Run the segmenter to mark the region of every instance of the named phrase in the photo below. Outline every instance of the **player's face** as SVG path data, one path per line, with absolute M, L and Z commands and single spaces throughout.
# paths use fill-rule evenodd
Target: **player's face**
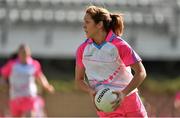
M 26 61 L 26 60 L 30 55 L 30 51 L 29 47 L 25 46 L 23 46 L 19 48 L 18 57 L 19 55 L 20 60 L 25 61 Z
M 83 27 L 86 34 L 87 38 L 95 38 L 93 37 L 97 34 L 98 30 L 97 26 L 93 19 L 91 18 L 90 14 L 86 13 L 84 17 L 84 26 Z

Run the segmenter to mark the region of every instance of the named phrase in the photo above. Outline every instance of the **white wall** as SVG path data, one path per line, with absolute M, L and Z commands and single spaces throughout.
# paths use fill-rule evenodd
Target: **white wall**
M 6 56 L 10 54 L 15 50 L 16 50 L 19 45 L 19 44 L 24 43 L 28 44 L 32 50 L 32 54 L 39 57 L 52 58 L 74 58 L 76 50 L 78 47 L 86 38 L 82 28 L 80 24 L 78 25 L 67 25 L 66 24 L 62 25 L 52 26 L 50 30 L 52 33 L 50 37 L 50 41 L 47 45 L 46 40 L 47 30 L 47 26 L 40 25 L 34 26 L 26 26 L 22 25 L 18 26 L 11 26 L 9 32 L 8 37 L 8 41 L 6 45 L 0 45 L 0 55 L 2 56 Z M 131 30 L 129 29 L 133 27 L 126 27 L 126 30 L 123 37 L 126 41 L 128 41 L 138 54 L 145 59 L 150 60 L 158 59 L 163 60 L 171 59 L 172 60 L 176 60 L 180 59 L 180 37 L 178 40 L 177 44 L 177 48 L 173 48 L 171 44 L 171 37 L 167 34 L 159 29 L 153 29 L 149 27 L 135 27 Z M 135 45 L 131 43 L 131 39 L 134 35 Z M 132 32 L 133 30 L 133 36 L 132 36 L 131 36 Z

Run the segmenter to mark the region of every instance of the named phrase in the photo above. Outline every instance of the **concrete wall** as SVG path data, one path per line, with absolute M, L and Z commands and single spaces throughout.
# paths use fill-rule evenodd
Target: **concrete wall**
M 36 2 L 21 4 L 19 5 L 15 3 L 9 4 L 4 4 L 3 8 L 7 13 L 4 17 L 0 19 L 0 56 L 7 56 L 16 50 L 19 44 L 23 43 L 27 43 L 31 47 L 33 55 L 38 57 L 49 58 L 74 58 L 77 47 L 86 39 L 82 27 L 83 11 L 87 5 L 92 2 L 84 1 L 79 0 L 79 3 L 74 1 L 61 1 L 57 4 L 48 4 L 42 3 L 42 5 Z M 125 21 L 126 25 L 125 30 L 123 37 L 137 52 L 141 57 L 147 60 L 180 60 L 180 5 L 175 1 L 171 2 L 167 0 L 146 0 L 147 3 L 142 4 L 138 1 L 133 2 L 133 3 L 126 1 L 122 3 L 118 1 L 113 2 L 117 4 L 112 4 L 108 1 L 104 3 L 105 7 L 109 8 L 110 11 L 120 12 L 124 13 Z M 34 9 L 38 9 L 44 13 L 41 21 L 34 21 L 33 18 Z M 60 11 L 65 14 L 60 14 L 60 18 L 62 18 L 62 21 L 56 21 L 56 11 Z M 14 15 L 18 15 L 16 20 L 10 19 Z M 28 10 L 30 14 L 29 20 L 26 13 Z M 52 16 L 52 19 L 48 20 L 48 16 Z M 28 18 L 23 20 L 22 16 Z M 17 10 L 14 14 L 13 9 Z M 96 2 L 102 5 L 102 3 Z M 10 13 L 12 16 L 8 16 Z M 49 12 L 45 11 L 49 10 Z
M 20 26 L 15 25 L 10 27 L 9 29 L 7 41 L 6 43 L 0 45 L 0 55 L 3 56 L 7 56 L 16 50 L 18 46 L 22 43 L 25 43 L 29 45 L 32 50 L 32 54 L 39 57 L 50 58 L 74 58 L 75 54 L 75 52 L 78 47 L 86 38 L 82 28 L 80 24 L 78 25 L 62 25 L 54 26 L 50 27 L 41 25 L 38 26 L 34 25 L 30 26 L 18 25 Z M 144 58 L 148 60 L 160 59 L 164 60 L 168 59 L 176 60 L 180 59 L 180 39 L 179 37 L 175 46 L 172 45 L 171 35 L 170 35 L 164 31 L 160 31 L 163 29 L 154 29 L 151 27 L 138 27 L 138 26 L 133 28 L 129 26 L 130 27 L 127 26 L 123 36 L 123 39 L 127 41 L 135 50 L 139 54 Z

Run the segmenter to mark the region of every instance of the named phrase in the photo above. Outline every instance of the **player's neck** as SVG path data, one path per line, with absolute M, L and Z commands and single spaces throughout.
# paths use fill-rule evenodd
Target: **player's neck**
M 26 58 L 19 58 L 20 63 L 23 64 L 27 64 L 28 63 L 28 59 Z
M 99 34 L 98 32 L 94 38 L 93 38 L 95 43 L 99 45 L 100 44 L 104 42 L 106 40 L 107 32 L 99 32 Z

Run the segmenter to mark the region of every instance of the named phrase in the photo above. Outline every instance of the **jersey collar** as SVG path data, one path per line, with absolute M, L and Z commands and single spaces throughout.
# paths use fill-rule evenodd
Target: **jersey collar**
M 115 34 L 111 29 L 106 37 L 105 41 L 108 42 L 112 42 L 115 37 L 117 36 Z M 90 37 L 87 41 L 89 44 L 92 43 L 93 43 L 93 41 Z
M 27 64 L 32 64 L 33 60 L 32 57 L 28 57 L 27 60 Z M 21 59 L 17 58 L 17 61 L 20 62 L 20 60 Z

